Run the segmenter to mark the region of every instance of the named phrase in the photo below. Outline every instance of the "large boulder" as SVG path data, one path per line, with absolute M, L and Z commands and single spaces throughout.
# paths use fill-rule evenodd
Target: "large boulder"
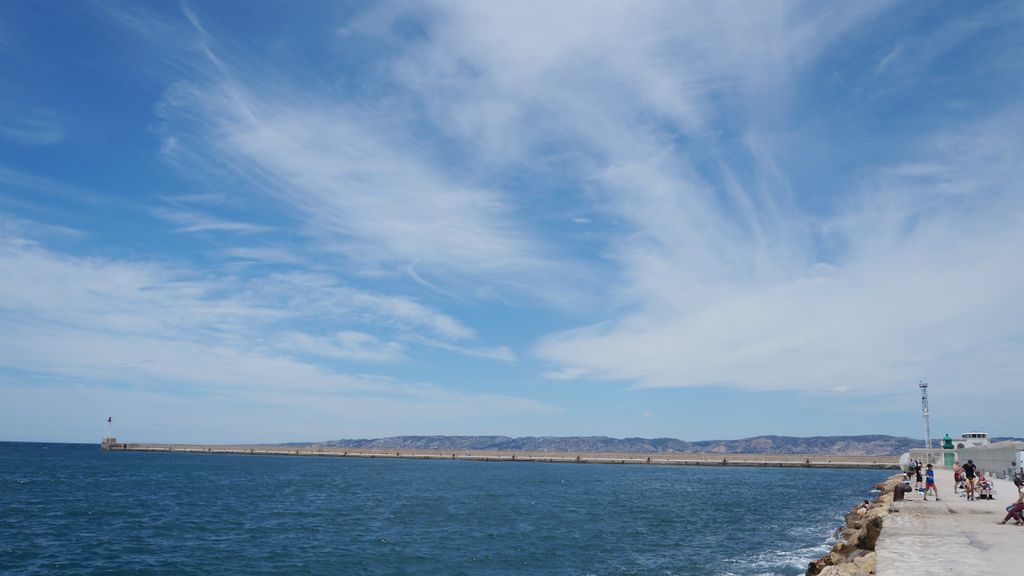
M 846 557 L 849 562 L 855 562 L 856 559 L 867 554 L 873 554 L 875 553 L 865 550 L 857 549 Z
M 830 566 L 829 556 L 825 556 L 809 563 L 808 569 L 805 573 L 805 576 L 817 576 L 821 574 L 823 570 Z
M 829 562 L 831 566 L 840 565 L 848 562 L 847 556 L 834 552 L 830 552 L 828 556 Z
M 861 527 L 862 517 L 863 519 L 863 513 L 858 512 L 859 508 L 850 512 L 845 515 L 845 522 L 847 527 L 856 529 Z
M 833 545 L 830 550 L 830 553 L 838 554 L 844 557 L 848 557 L 857 550 L 856 546 L 847 541 L 840 541 Z
M 852 559 L 852 563 L 861 570 L 868 573 L 874 573 L 876 566 L 876 552 L 869 552 L 865 554 Z
M 857 548 L 874 551 L 876 543 L 881 531 L 883 522 L 881 517 L 873 517 L 865 523 L 864 527 L 858 532 L 856 541 L 851 540 Z
M 862 520 L 869 521 L 875 519 L 880 519 L 888 514 L 888 507 L 875 507 L 866 512 Z

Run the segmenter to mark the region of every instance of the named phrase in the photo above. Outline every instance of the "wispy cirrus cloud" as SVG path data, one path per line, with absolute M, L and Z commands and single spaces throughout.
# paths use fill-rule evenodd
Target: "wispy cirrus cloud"
M 471 160 L 441 146 L 435 138 L 417 126 L 409 101 L 400 97 L 368 98 L 354 93 L 326 91 L 317 77 L 289 74 L 304 64 L 286 51 L 256 55 L 257 50 L 219 37 L 217 25 L 207 27 L 202 11 L 185 6 L 184 17 L 177 20 L 136 8 L 110 9 L 115 20 L 138 37 L 160 46 L 161 66 L 170 83 L 157 109 L 165 159 L 189 174 L 202 175 L 202 179 L 245 183 L 234 190 L 237 197 L 258 193 L 283 205 L 315 248 L 341 256 L 359 273 L 382 271 L 393 274 L 415 269 L 419 280 L 443 294 L 463 291 L 457 286 L 477 286 L 470 296 L 551 296 L 563 270 L 574 267 L 577 279 L 588 272 L 564 257 L 557 244 L 548 243 L 530 219 L 524 217 L 520 200 L 484 174 L 471 170 Z
M 473 329 L 447 314 L 406 297 L 385 295 L 354 289 L 340 282 L 333 276 L 320 272 L 295 271 L 291 272 L 278 272 L 268 275 L 264 280 L 250 283 L 246 290 L 255 297 L 278 303 L 282 308 L 296 310 L 311 317 L 326 318 L 351 318 L 362 322 L 400 331 L 423 332 L 432 336 L 454 341 L 473 338 L 476 334 Z
M 390 362 L 403 358 L 403 347 L 398 342 L 382 342 L 374 335 L 352 331 L 343 331 L 323 337 L 317 337 L 298 332 L 286 332 L 278 338 L 276 344 L 285 350 L 302 354 L 331 358 L 348 359 L 375 362 Z
M 303 336 L 295 328 L 297 322 L 316 320 L 321 328 L 336 327 L 331 333 L 336 350 L 350 350 L 349 358 L 357 360 L 377 348 L 376 361 L 398 358 L 398 346 L 351 329 L 362 326 L 399 335 L 425 333 L 438 340 L 451 342 L 473 338 L 475 332 L 449 316 L 405 297 L 382 296 L 353 289 L 324 274 L 278 273 L 246 278 L 221 275 L 204 276 L 203 271 L 170 263 L 125 261 L 79 257 L 51 250 L 21 234 L 25 226 L 6 218 L 0 229 L 0 271 L 11 280 L 0 287 L 3 315 L 12 325 L 8 332 L 17 339 L 32 340 L 25 335 L 29 329 L 56 337 L 64 328 L 84 338 L 87 334 L 102 334 L 113 351 L 118 338 L 152 342 L 155 349 L 160 342 L 181 342 L 204 354 L 203 349 L 233 349 L 238 346 L 272 355 L 278 342 L 299 342 Z M 31 345 L 41 351 L 55 348 L 38 341 Z M 17 363 L 13 356 L 7 359 L 27 370 L 32 363 Z M 84 354 L 102 366 L 101 355 Z M 307 337 L 307 343 L 326 342 L 325 338 Z
M 301 258 L 295 254 L 283 248 L 271 247 L 232 247 L 221 250 L 220 253 L 230 258 L 273 264 L 297 264 L 302 262 Z
M 770 4 L 622 3 L 486 5 L 455 1 L 412 10 L 422 33 L 396 38 L 396 22 L 411 15 L 392 6 L 366 10 L 361 19 L 341 25 L 335 39 L 342 48 L 368 42 L 388 48 L 374 66 L 386 99 L 361 98 L 356 91 L 338 90 L 329 98 L 305 95 L 289 77 L 253 74 L 243 52 L 220 45 L 197 13 L 189 13 L 194 61 L 189 76 L 167 90 L 160 107 L 164 137 L 174 141 L 167 154 L 181 164 L 213 157 L 298 213 L 323 244 L 366 266 L 411 270 L 423 287 L 434 286 L 431 274 L 498 285 L 533 284 L 554 274 L 573 278 L 554 287 L 567 301 L 581 293 L 607 307 L 596 324 L 541 338 L 537 350 L 555 377 L 621 380 L 647 387 L 723 384 L 754 389 L 828 390 L 908 378 L 954 344 L 936 337 L 918 345 L 910 335 L 935 328 L 913 294 L 925 288 L 899 271 L 945 286 L 936 302 L 956 311 L 948 320 L 964 331 L 982 330 L 973 320 L 1006 305 L 994 281 L 1013 256 L 1016 203 L 997 191 L 1018 175 L 987 181 L 962 175 L 991 171 L 992 163 L 966 151 L 1002 137 L 995 124 L 1019 124 L 1011 110 L 952 153 L 924 144 L 965 128 L 953 120 L 900 138 L 918 143 L 907 157 L 880 160 L 842 142 L 842 123 L 827 124 L 843 110 L 805 110 L 801 106 L 847 94 L 824 91 L 808 96 L 837 43 L 878 23 L 889 1 L 824 6 L 790 1 Z M 864 84 L 898 70 L 912 54 L 920 69 L 983 27 L 973 18 L 951 44 L 909 37 L 875 50 L 864 69 Z M 600 257 L 573 263 L 578 277 L 545 254 L 559 240 L 573 235 L 580 212 L 588 215 L 585 250 Z M 967 206 L 976 243 L 964 243 L 941 232 Z M 524 206 L 550 209 L 565 228 L 534 229 L 523 218 Z M 870 159 L 856 164 L 832 158 L 834 181 L 824 182 L 806 166 L 828 155 Z M 515 175 L 539 188 L 540 201 L 487 182 Z M 1000 199 L 1001 212 L 965 202 L 972 196 Z M 941 280 L 952 270 L 959 277 L 983 279 L 976 285 Z M 931 245 L 955 260 L 945 267 L 927 251 Z M 990 302 L 968 297 L 971 290 L 992 293 Z M 1004 339 L 1014 339 L 1012 329 L 1000 324 Z
M 152 211 L 154 216 L 176 225 L 176 230 L 180 232 L 234 232 L 248 234 L 272 232 L 273 228 L 266 226 L 245 222 L 225 220 L 199 212 L 193 211 L 175 210 L 163 208 L 157 208 Z
M 425 40 L 396 65 L 396 76 L 424 98 L 435 121 L 495 165 L 518 165 L 542 148 L 559 147 L 573 151 L 559 167 L 582 183 L 593 212 L 623 225 L 609 234 L 605 254 L 614 265 L 609 297 L 617 306 L 602 323 L 552 335 L 539 341 L 537 353 L 553 365 L 553 378 L 617 380 L 644 387 L 725 385 L 754 389 L 830 390 L 838 385 L 865 391 L 916 378 L 929 369 L 958 372 L 949 355 L 983 357 L 992 377 L 1006 387 L 1012 347 L 999 342 L 1017 341 L 1016 320 L 996 322 L 998 338 L 985 333 L 987 320 L 1012 306 L 1006 296 L 1020 285 L 1019 275 L 1007 272 L 1019 245 L 1018 203 L 1004 193 L 1021 175 L 1006 173 L 1020 149 L 998 125 L 1020 126 L 1015 110 L 998 112 L 946 151 L 929 143 L 962 132 L 963 123 L 953 118 L 943 128 L 915 134 L 916 147 L 903 151 L 921 166 L 942 166 L 941 174 L 890 177 L 911 164 L 887 162 L 859 165 L 861 179 L 843 179 L 833 197 L 854 196 L 858 202 L 821 205 L 790 182 L 795 169 L 786 145 L 797 136 L 787 124 L 800 121 L 795 89 L 833 45 L 887 9 L 887 2 L 827 7 L 788 2 L 756 6 L 722 2 L 710 11 L 688 4 L 599 4 L 577 26 L 580 10 L 524 4 L 515 7 L 449 3 L 438 6 Z M 948 49 L 951 43 L 930 44 L 930 36 L 919 43 L 909 40 L 885 66 L 892 67 L 908 52 L 927 64 Z M 958 43 L 990 24 L 990 12 L 956 28 Z M 823 132 L 820 140 L 800 142 L 806 147 L 842 150 Z M 387 35 L 388 24 L 370 19 L 362 33 Z M 948 325 L 940 329 L 931 312 L 939 306 Z M 952 232 L 959 217 L 970 242 Z M 964 213 L 966 197 L 984 199 Z M 968 352 L 961 334 L 977 335 Z
M 484 278 L 489 282 L 528 288 L 528 278 L 554 268 L 541 245 L 531 238 L 528 228 L 514 217 L 514 206 L 497 190 L 449 176 L 426 156 L 398 138 L 389 141 L 387 135 L 403 130 L 387 118 L 390 112 L 337 103 L 303 102 L 303 95 L 282 96 L 255 86 L 255 90 L 228 77 L 208 83 L 181 84 L 168 92 L 161 106 L 165 131 L 180 141 L 205 147 L 212 144 L 212 151 L 257 185 L 302 214 L 320 249 L 339 252 L 360 266 L 382 266 L 400 270 L 413 263 L 421 274 Z
M 43 146 L 57 143 L 63 140 L 65 136 L 65 123 L 63 117 L 58 112 L 48 109 L 33 109 L 31 110 L 22 110 L 16 113 L 8 113 L 8 118 L 0 118 L 0 137 L 16 143 L 28 146 Z
M 485 347 L 460 345 L 451 342 L 433 338 L 427 338 L 416 335 L 407 335 L 406 338 L 410 341 L 431 348 L 453 352 L 468 357 L 499 361 L 511 363 L 517 361 L 517 357 L 514 351 L 507 346 Z
M 459 401 L 461 410 L 535 413 L 556 410 L 547 404 L 513 396 L 460 392 L 417 382 L 406 382 L 353 369 L 354 365 L 379 365 L 402 361 L 406 346 L 419 346 L 414 340 L 401 341 L 351 329 L 359 325 L 401 337 L 411 330 L 426 330 L 438 340 L 472 338 L 472 331 L 443 314 L 408 299 L 382 297 L 342 286 L 323 275 L 274 275 L 252 278 L 205 276 L 201 270 L 168 263 L 82 257 L 56 251 L 20 234 L 26 226 L 2 219 L 11 225 L 0 226 L 0 275 L 10 280 L 0 284 L 0 363 L 8 373 L 20 374 L 21 385 L 39 379 L 51 387 L 88 386 L 100 390 L 112 385 L 147 394 L 208 398 L 211 402 L 288 403 L 317 412 L 330 404 L 341 414 L 357 405 L 378 410 L 378 424 L 388 431 L 404 430 L 399 405 L 406 410 L 426 410 L 442 401 Z M 452 411 L 450 407 L 437 411 L 438 418 Z
M 938 372 L 948 381 L 985 381 L 995 389 L 1011 387 L 1020 373 L 1015 351 L 1024 341 L 1016 299 L 1024 284 L 1019 262 L 1024 241 L 1024 205 L 1016 191 L 1022 175 L 1017 160 L 1024 152 L 1014 134 L 1022 127 L 1020 111 L 1004 111 L 966 131 L 936 135 L 916 151 L 921 162 L 884 167 L 868 178 L 846 208 L 824 226 L 828 240 L 843 247 L 842 256 L 832 263 L 812 263 L 796 269 L 776 268 L 762 279 L 739 275 L 701 274 L 703 289 L 673 298 L 663 286 L 688 286 L 691 261 L 661 250 L 656 259 L 635 251 L 624 255 L 633 264 L 627 271 L 642 309 L 604 324 L 553 335 L 541 342 L 537 352 L 563 369 L 561 374 L 577 378 L 617 379 L 651 387 L 696 386 L 723 384 L 757 389 L 876 390 Z

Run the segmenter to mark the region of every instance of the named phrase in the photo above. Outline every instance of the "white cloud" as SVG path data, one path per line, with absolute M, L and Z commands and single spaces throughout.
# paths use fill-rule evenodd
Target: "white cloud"
M 372 362 L 393 362 L 403 357 L 403 346 L 395 342 L 382 342 L 374 335 L 352 331 L 341 331 L 327 337 L 319 337 L 297 332 L 287 332 L 279 336 L 276 343 L 282 349 L 300 354 Z
M 467 140 L 467 148 L 497 163 L 539 162 L 532 149 L 539 146 L 571 146 L 554 168 L 565 169 L 565 161 L 607 165 L 617 163 L 618 156 L 665 133 L 664 125 L 690 135 L 707 136 L 720 111 L 714 100 L 739 93 L 741 104 L 755 106 L 785 96 L 794 72 L 846 32 L 882 10 L 886 2 L 867 2 L 816 8 L 791 2 L 762 3 L 718 2 L 713 5 L 673 2 L 485 3 L 471 2 L 438 2 L 430 13 L 428 36 L 396 63 L 396 75 L 428 103 L 438 126 Z M 381 18 L 367 18 L 363 33 L 373 36 L 391 33 Z
M 145 397 L 166 397 L 179 404 L 183 398 L 203 398 L 208 405 L 274 406 L 278 415 L 303 413 L 318 424 L 298 428 L 321 431 L 320 440 L 337 436 L 357 421 L 370 431 L 414 433 L 413 422 L 436 425 L 447 419 L 550 412 L 556 408 L 540 402 L 512 396 L 464 392 L 366 374 L 354 375 L 338 369 L 333 361 L 387 363 L 402 360 L 406 345 L 416 344 L 415 337 L 399 342 L 343 327 L 364 324 L 404 337 L 423 330 L 444 345 L 445 338 L 470 338 L 473 333 L 446 315 L 407 299 L 370 294 L 344 287 L 322 275 L 282 275 L 244 279 L 222 276 L 204 277 L 201 271 L 171 264 L 80 257 L 56 252 L 17 234 L 23 226 L 2 226 L 0 232 L 0 317 L 0 364 L 8 371 L 0 385 L 6 399 L 57 393 L 80 397 L 83 385 L 102 397 L 111 386 L 122 390 L 134 414 L 146 414 L 169 425 L 160 408 L 145 405 Z M 295 320 L 309 326 L 316 325 L 342 327 L 323 337 L 295 330 Z M 156 433 L 171 441 L 182 429 L 170 427 Z M 330 429 L 330 421 L 349 414 L 349 424 Z M 227 439 L 237 432 L 221 432 L 216 437 Z M 151 430 L 143 422 L 135 430 Z
M 787 113 L 802 101 L 798 81 L 832 45 L 882 12 L 888 3 L 591 3 L 579 4 L 446 2 L 418 11 L 424 34 L 395 41 L 393 21 L 403 10 L 388 5 L 339 30 L 338 43 L 382 42 L 395 57 L 379 69 L 403 90 L 387 98 L 317 97 L 274 75 L 256 75 L 202 29 L 190 53 L 205 59 L 166 92 L 160 108 L 168 158 L 206 174 L 226 166 L 302 215 L 321 244 L 370 269 L 405 270 L 425 287 L 483 283 L 537 287 L 555 271 L 567 279 L 554 287 L 567 301 L 593 292 L 593 279 L 553 264 L 536 230 L 523 223 L 515 195 L 480 180 L 477 173 L 527 172 L 537 182 L 566 181 L 563 215 L 582 212 L 605 224 L 598 251 L 611 270 L 602 302 L 610 308 L 600 324 L 551 335 L 536 347 L 556 379 L 620 380 L 643 386 L 730 385 L 754 389 L 867 390 L 921 377 L 925 370 L 966 371 L 949 358 L 981 358 L 988 375 L 1007 381 L 1019 323 L 1011 297 L 1022 286 L 1016 269 L 1020 204 L 1008 190 L 1017 191 L 1019 143 L 998 125 L 1021 126 L 1016 116 L 1001 116 L 959 143 L 941 135 L 914 158 L 893 158 L 892 166 L 865 170 L 862 187 L 849 204 L 810 214 L 800 207 L 783 162 Z M 454 342 L 474 333 L 447 316 L 406 301 L 354 295 L 313 275 L 292 275 L 250 289 L 256 293 L 280 290 L 290 282 L 312 297 L 306 308 L 347 314 L 350 300 L 361 310 L 401 309 L 394 323 L 434 330 L 448 349 L 472 353 L 490 350 Z M 927 63 L 979 29 L 974 21 L 959 27 L 953 44 L 909 39 L 880 67 L 887 77 L 910 61 Z M 458 165 L 430 152 L 437 141 L 471 159 Z M 188 14 L 197 28 L 202 15 Z
M 276 273 L 248 284 L 245 291 L 262 300 L 275 302 L 284 309 L 298 311 L 307 316 L 317 318 L 352 318 L 380 327 L 417 333 L 422 332 L 444 339 L 461 340 L 475 337 L 475 331 L 452 317 L 437 310 L 405 297 L 384 295 L 357 290 L 341 284 L 332 276 L 323 273 L 301 272 Z
M 458 345 L 435 339 L 416 336 L 410 336 L 407 340 L 426 346 L 456 353 L 468 357 L 507 362 L 511 363 L 517 361 L 517 357 L 513 350 L 506 346 L 486 347 L 464 346 Z
M 293 253 L 281 248 L 269 247 L 233 247 L 221 250 L 220 253 L 227 257 L 258 262 L 275 264 L 296 264 L 301 262 L 301 258 Z
M 389 110 L 362 109 L 342 104 L 307 101 L 300 95 L 279 96 L 258 85 L 256 93 L 228 78 L 207 84 L 179 84 L 167 94 L 161 106 L 165 130 L 176 134 L 179 145 L 207 146 L 252 182 L 304 215 L 320 249 L 339 252 L 362 266 L 384 266 L 400 269 L 414 263 L 421 273 L 428 269 L 434 277 L 452 273 L 462 278 L 485 276 L 500 284 L 527 286 L 524 278 L 550 266 L 526 229 L 514 221 L 513 208 L 500 192 L 450 177 L 414 147 L 386 135 L 401 129 L 388 119 Z M 177 158 L 183 164 L 202 160 Z
M 28 111 L 22 110 L 8 118 L 0 120 L 0 136 L 15 143 L 31 146 L 43 146 L 57 143 L 63 140 L 65 135 L 64 121 L 61 115 L 54 110 L 44 109 L 35 109 Z
M 445 149 L 445 140 L 422 130 L 403 96 L 360 98 L 329 90 L 317 79 L 306 85 L 290 73 L 306 65 L 284 51 L 258 55 L 230 41 L 218 42 L 216 26 L 207 26 L 202 13 L 186 8 L 184 18 L 177 22 L 134 7 L 110 8 L 113 19 L 141 38 L 161 48 L 158 69 L 172 81 L 157 107 L 164 158 L 201 182 L 230 181 L 234 201 L 259 191 L 280 202 L 301 225 L 295 228 L 319 251 L 345 256 L 339 262 L 358 274 L 398 274 L 415 268 L 418 279 L 441 294 L 501 299 L 525 295 L 554 300 L 566 298 L 561 274 L 571 268 L 577 281 L 589 273 L 560 254 L 559 245 L 547 243 L 536 225 L 524 216 L 517 194 L 489 183 L 487 174 L 474 169 L 469 155 Z M 360 35 L 377 13 L 392 10 L 384 6 L 365 10 L 363 19 L 349 31 Z
M 25 192 L 27 196 L 44 199 L 48 203 L 58 199 L 63 202 L 79 202 L 86 205 L 94 205 L 102 202 L 106 199 L 101 196 L 55 180 L 41 177 L 16 170 L 0 164 L 0 183 L 5 184 L 5 193 Z
M 219 204 L 224 203 L 227 199 L 227 195 L 223 193 L 187 193 L 181 194 L 162 196 L 161 199 L 173 205 L 179 205 L 196 203 L 199 204 Z
M 767 4 L 587 3 L 587 7 L 524 3 L 495 5 L 470 2 L 437 5 L 423 41 L 396 62 L 396 77 L 428 104 L 433 121 L 496 169 L 533 162 L 546 169 L 538 151 L 563 150 L 556 168 L 586 186 L 579 198 L 621 227 L 609 236 L 605 252 L 621 273 L 610 281 L 611 321 L 554 335 L 539 342 L 538 353 L 553 365 L 549 377 L 621 380 L 643 386 L 693 386 L 725 384 L 754 389 L 877 389 L 937 368 L 953 372 L 957 367 L 942 358 L 969 353 L 985 360 L 994 376 L 1013 368 L 1005 340 L 1016 341 L 1011 321 L 998 321 L 990 338 L 986 330 L 994 313 L 1013 306 L 1007 295 L 1019 288 L 1020 275 L 1008 271 L 1019 242 L 1018 204 L 999 192 L 1020 179 L 971 150 L 991 150 L 989 137 L 996 136 L 1006 160 L 1020 151 L 1010 137 L 987 129 L 950 151 L 921 148 L 919 162 L 870 171 L 856 206 L 840 206 L 834 218 L 811 215 L 798 206 L 779 152 L 787 143 L 772 132 L 786 115 L 798 79 L 830 46 L 887 8 L 885 2 L 846 5 Z M 741 132 L 742 161 L 715 133 L 725 118 Z M 346 34 L 385 35 L 390 27 L 370 18 L 365 28 L 349 27 Z M 931 182 L 882 181 L 931 166 Z M 970 214 L 961 214 L 965 195 L 999 200 L 999 206 L 971 202 Z M 836 243 L 835 254 L 821 263 L 819 243 Z M 967 225 L 970 242 L 948 232 Z M 697 167 L 694 149 L 712 159 Z
M 341 327 L 334 336 L 335 356 L 346 350 L 351 358 L 376 356 L 377 361 L 398 359 L 399 348 L 394 344 L 376 342 L 347 327 L 361 325 L 392 333 L 411 342 L 427 336 L 440 342 L 471 339 L 474 332 L 449 316 L 407 298 L 374 294 L 352 289 L 323 274 L 273 274 L 246 279 L 221 275 L 204 276 L 201 270 L 166 263 L 125 261 L 77 257 L 52 251 L 18 234 L 22 226 L 0 226 L 0 275 L 10 280 L 0 284 L 0 310 L 8 322 L 7 336 L 23 343 L 9 346 L 10 361 L 23 369 L 47 365 L 39 355 L 58 348 L 73 348 L 70 343 L 82 339 L 84 350 L 97 346 L 110 347 L 111 365 L 147 363 L 165 354 L 152 352 L 163 342 L 175 344 L 178 358 L 183 360 L 187 350 L 210 357 L 210 374 L 217 375 L 214 365 L 248 362 L 246 349 L 258 355 L 274 356 L 275 344 L 299 342 L 292 325 L 298 322 L 314 322 Z M 88 352 L 81 361 L 104 365 L 103 354 Z M 61 364 L 70 364 L 81 352 L 68 351 L 52 369 Z M 36 353 L 12 351 L 27 346 L 35 347 Z M 116 346 L 120 339 L 130 340 L 132 345 Z M 183 362 L 198 372 L 198 362 Z M 75 335 L 60 336 L 63 329 Z M 268 362 L 285 362 L 268 357 Z
M 234 232 L 246 234 L 271 232 L 274 228 L 251 223 L 225 220 L 197 212 L 156 208 L 151 212 L 156 216 L 177 226 L 176 230 L 180 232 Z
M 787 389 L 876 391 L 936 374 L 950 381 L 985 381 L 990 390 L 1010 390 L 1023 375 L 1017 359 L 1024 319 L 1016 302 L 1024 288 L 1024 269 L 1019 265 L 1024 238 L 1024 206 L 1018 189 L 1023 173 L 1018 162 L 1024 150 L 1016 136 L 1022 125 L 1019 111 L 1000 113 L 970 130 L 958 129 L 957 134 L 939 134 L 916 151 L 922 160 L 876 171 L 846 208 L 824 227 L 833 240 L 845 247 L 836 263 L 820 266 L 791 244 L 794 258 L 768 261 L 769 268 L 751 276 L 750 265 L 729 255 L 750 252 L 744 242 L 707 228 L 697 228 L 702 240 L 711 244 L 694 255 L 677 248 L 687 240 L 622 246 L 620 258 L 637 310 L 603 325 L 555 334 L 541 342 L 537 352 L 570 376 L 621 380 L 651 387 L 699 386 L 721 384 L 761 390 Z M 650 213 L 648 231 L 660 221 Z
M 88 236 L 81 231 L 63 226 L 42 223 L 10 216 L 0 213 L 0 238 L 20 238 L 19 243 L 28 243 L 30 239 L 60 238 L 67 239 L 82 239 Z M 0 171 L 0 179 L 2 179 L 2 171 Z

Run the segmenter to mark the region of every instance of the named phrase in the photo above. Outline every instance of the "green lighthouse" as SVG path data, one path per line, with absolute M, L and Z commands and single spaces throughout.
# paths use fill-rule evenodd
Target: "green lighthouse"
M 952 439 L 947 432 L 942 442 L 942 446 L 944 453 L 943 461 L 945 467 L 953 467 L 956 458 L 955 453 L 951 452 L 954 448 Z
M 954 449 L 952 439 L 947 432 L 943 440 L 942 448 L 948 450 Z

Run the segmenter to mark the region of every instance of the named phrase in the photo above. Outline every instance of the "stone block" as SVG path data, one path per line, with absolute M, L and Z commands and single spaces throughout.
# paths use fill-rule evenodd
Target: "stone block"
M 852 560 L 852 563 L 861 570 L 868 573 L 874 572 L 876 567 L 876 552 L 868 552 Z

